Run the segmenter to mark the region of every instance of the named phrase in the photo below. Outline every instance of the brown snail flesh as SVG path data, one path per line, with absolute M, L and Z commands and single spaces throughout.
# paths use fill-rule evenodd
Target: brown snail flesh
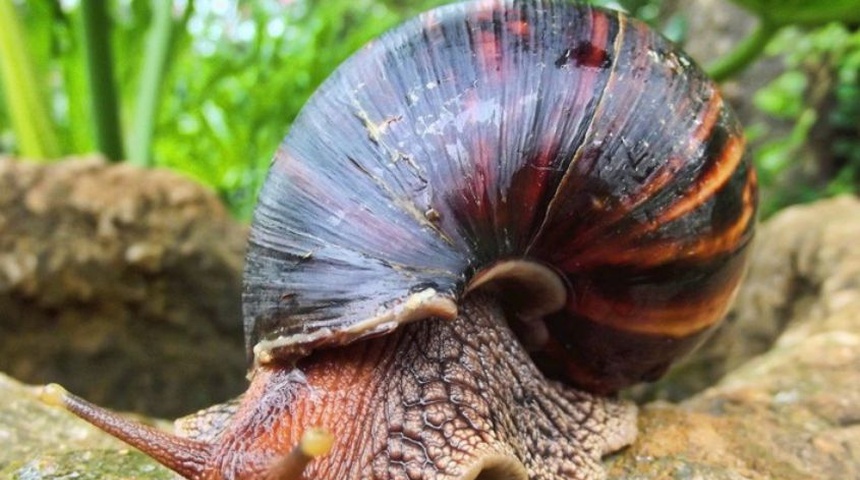
M 612 396 L 622 387 L 660 377 L 674 360 L 693 349 L 718 324 L 739 284 L 754 226 L 756 183 L 739 126 L 715 87 L 689 58 L 644 25 L 615 12 L 561 2 L 497 0 L 450 5 L 426 13 L 369 44 L 338 69 L 310 99 L 275 156 L 255 213 L 246 265 L 244 301 L 251 384 L 240 403 L 207 412 L 184 425 L 194 438 L 181 438 L 135 426 L 66 393 L 60 399 L 68 407 L 189 478 L 446 479 L 602 479 L 599 457 L 633 441 L 636 409 Z M 307 434 L 318 426 L 334 435 L 330 455 L 307 464 L 322 448 L 307 448 Z

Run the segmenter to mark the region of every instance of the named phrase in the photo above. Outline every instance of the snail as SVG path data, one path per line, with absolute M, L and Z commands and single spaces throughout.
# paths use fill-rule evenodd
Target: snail
M 630 444 L 636 435 L 636 408 L 616 395 L 626 386 L 659 378 L 675 360 L 692 350 L 718 325 L 739 286 L 754 229 L 758 190 L 740 126 L 715 86 L 685 54 L 643 24 L 618 12 L 550 0 L 483 0 L 435 8 L 374 40 L 336 70 L 306 104 L 274 157 L 254 214 L 244 274 L 244 321 L 249 361 L 249 390 L 236 401 L 207 410 L 179 424 L 185 437 L 137 425 L 53 386 L 45 394 L 73 412 L 140 449 L 186 478 L 355 479 L 603 479 L 601 456 Z

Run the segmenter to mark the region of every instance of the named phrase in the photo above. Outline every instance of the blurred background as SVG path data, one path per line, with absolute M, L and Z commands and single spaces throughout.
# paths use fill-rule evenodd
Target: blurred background
M 371 38 L 398 23 L 446 0 L 322 0 L 176 0 L 170 1 L 0 0 L 0 46 L 3 93 L 0 97 L 0 153 L 51 162 L 66 156 L 99 151 L 111 160 L 175 169 L 214 189 L 237 218 L 248 219 L 271 155 L 309 95 L 341 61 Z M 673 0 L 600 0 L 595 3 L 629 11 L 688 48 L 691 54 L 719 77 L 745 121 L 764 188 L 763 215 L 768 216 L 785 205 L 857 190 L 860 176 L 860 33 L 857 29 L 860 5 L 856 0 L 813 2 Z M 754 70 L 756 77 L 742 76 Z

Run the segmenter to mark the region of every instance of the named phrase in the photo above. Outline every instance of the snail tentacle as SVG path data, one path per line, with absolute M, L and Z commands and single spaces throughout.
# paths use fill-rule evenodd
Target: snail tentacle
M 311 428 L 306 430 L 298 444 L 286 455 L 277 460 L 269 467 L 262 480 L 299 480 L 310 462 L 315 458 L 325 455 L 331 450 L 334 438 L 328 431 L 318 428 Z
M 45 403 L 63 408 L 145 453 L 163 465 L 190 479 L 200 479 L 211 461 L 214 446 L 208 443 L 174 435 L 159 429 L 130 420 L 118 414 L 97 406 L 67 391 L 57 384 L 49 384 L 42 388 L 39 397 Z

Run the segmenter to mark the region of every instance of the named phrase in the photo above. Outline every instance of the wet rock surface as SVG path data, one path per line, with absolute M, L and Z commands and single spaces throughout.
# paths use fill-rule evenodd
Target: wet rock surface
M 679 391 L 677 402 L 650 401 L 642 407 L 639 422 L 640 434 L 634 445 L 605 461 L 611 479 L 860 479 L 860 333 L 860 201 L 846 197 L 785 210 L 760 228 L 747 281 L 726 326 L 694 357 L 649 394 L 653 398 L 670 398 Z M 0 375 L 0 478 L 172 478 L 171 474 L 135 452 L 63 412 L 40 404 L 32 388 Z M 95 312 L 104 316 L 98 292 L 106 291 L 122 300 L 105 311 L 118 312 L 137 304 L 137 310 L 152 311 L 141 305 L 148 296 L 165 290 L 146 286 L 121 259 L 111 264 L 124 275 L 97 270 L 96 279 L 72 269 L 84 285 L 92 285 L 91 294 L 57 292 L 47 279 L 72 275 L 56 269 L 51 276 L 41 270 L 43 258 L 51 258 L 58 241 L 43 231 L 26 248 L 16 244 L 3 243 L 2 309 L 14 298 L 30 298 L 30 303 L 15 304 L 28 323 L 9 326 L 8 318 L 1 318 L 3 344 L 28 341 L 36 357 L 61 365 L 67 356 L 44 355 L 37 350 L 44 341 L 60 349 L 61 340 L 28 340 L 27 335 L 89 321 Z M 157 321 L 151 315 L 135 320 L 121 314 L 102 320 L 110 334 L 91 333 L 93 345 L 116 348 L 114 355 L 135 356 L 139 349 L 116 340 L 143 335 L 133 324 Z M 9 165 L 0 163 L 1 242 L 8 242 L 9 217 L 27 206 L 25 195 L 37 190 L 36 179 L 19 196 L 9 201 Z M 189 349 L 187 333 L 201 327 L 218 339 L 233 334 L 240 343 L 241 333 L 229 333 L 225 318 L 195 328 L 175 319 L 159 320 L 167 331 L 183 333 L 170 343 L 177 352 Z M 8 251 L 23 252 L 39 247 L 37 267 L 10 279 Z M 121 202 L 117 192 L 88 212 L 90 230 L 80 227 L 90 242 L 101 211 Z M 67 232 L 61 238 L 85 252 L 90 251 L 61 217 L 52 217 L 56 232 Z M 85 162 L 68 166 L 70 179 L 113 167 Z M 125 251 L 151 230 L 119 233 Z M 201 226 L 161 232 L 162 236 L 179 235 L 179 239 L 160 243 L 176 245 Z M 44 215 L 77 215 L 57 202 Z M 86 337 L 71 326 L 71 333 L 60 334 L 77 346 Z M 165 392 L 147 390 L 145 403 L 163 401 Z M 153 378 L 176 366 L 161 359 Z M 224 231 L 201 230 L 209 237 L 228 236 Z M 244 383 L 240 361 L 234 381 Z M 204 216 L 219 222 L 219 213 L 206 212 Z M 203 358 L 183 360 L 192 367 Z M 210 301 L 218 302 L 213 293 L 206 293 Z M 61 195 L 76 198 L 70 189 Z M 65 303 L 51 299 L 78 299 Z M 115 333 L 130 327 L 133 333 Z M 76 248 L 67 255 L 82 255 Z M 212 396 L 208 403 L 222 401 Z
M 69 159 L 49 166 L 0 157 L 0 371 L 30 383 L 58 382 L 89 399 L 122 410 L 130 410 L 171 417 L 232 397 L 245 387 L 240 305 L 241 275 L 246 228 L 232 220 L 215 195 L 192 181 L 165 170 L 142 170 L 129 165 L 109 165 L 97 158 Z

